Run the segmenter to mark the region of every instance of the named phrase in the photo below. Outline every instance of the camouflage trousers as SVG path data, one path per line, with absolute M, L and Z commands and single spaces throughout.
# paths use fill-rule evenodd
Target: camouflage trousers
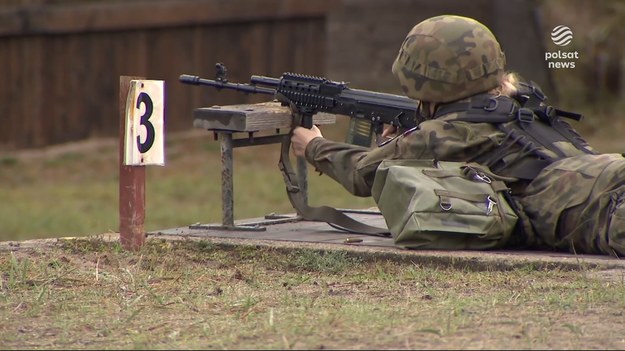
M 523 197 L 519 201 L 531 224 L 539 247 L 577 253 L 604 254 L 620 257 L 625 257 L 625 158 L 619 154 L 603 154 L 601 155 L 581 155 L 557 161 L 546 168 L 529 184 Z

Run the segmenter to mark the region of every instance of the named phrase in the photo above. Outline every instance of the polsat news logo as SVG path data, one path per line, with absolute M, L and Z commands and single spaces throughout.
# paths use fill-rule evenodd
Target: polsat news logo
M 545 52 L 545 60 L 548 64 L 548 68 L 562 69 L 565 68 L 575 68 L 575 60 L 579 59 L 579 55 L 577 51 L 570 51 L 556 50 L 558 51 Z M 563 48 L 570 44 L 573 38 L 573 33 L 571 29 L 564 25 L 558 25 L 551 30 L 551 40 L 556 45 Z

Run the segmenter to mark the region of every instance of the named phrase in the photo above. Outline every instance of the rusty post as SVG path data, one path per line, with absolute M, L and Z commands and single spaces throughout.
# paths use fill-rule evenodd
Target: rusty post
M 128 166 L 124 165 L 125 132 L 126 112 L 126 104 L 131 80 L 145 79 L 140 77 L 120 76 L 119 107 L 119 189 L 119 223 L 120 241 L 123 248 L 130 250 L 136 250 L 142 247 L 145 241 L 145 232 L 144 228 L 145 212 L 145 166 Z
M 233 166 L 233 140 L 232 133 L 222 132 L 221 134 L 221 150 L 222 172 L 222 225 L 225 227 L 234 227 L 234 213 Z

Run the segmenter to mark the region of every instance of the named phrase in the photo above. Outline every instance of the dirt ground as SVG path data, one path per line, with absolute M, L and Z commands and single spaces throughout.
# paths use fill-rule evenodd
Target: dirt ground
M 387 259 L 392 261 L 416 263 L 434 267 L 461 267 L 472 266 L 475 271 L 494 269 L 503 271 L 531 265 L 539 269 L 549 269 L 580 270 L 591 269 L 596 272 L 597 276 L 607 281 L 622 281 L 625 276 L 625 260 L 601 255 L 576 255 L 565 253 L 541 251 L 515 251 L 507 250 L 485 251 L 469 251 L 407 250 L 395 247 L 371 246 L 361 246 L 350 244 L 346 244 L 276 240 L 263 240 L 235 238 L 229 236 L 228 232 L 224 230 L 223 235 L 213 236 L 201 236 L 173 235 L 154 233 L 147 233 L 147 241 L 155 239 L 176 241 L 185 240 L 207 240 L 224 246 L 267 246 L 285 250 L 312 249 L 324 251 L 348 251 L 363 257 L 368 257 L 372 259 Z M 19 241 L 0 241 L 0 252 L 19 250 L 40 249 L 51 246 L 60 240 L 72 239 L 72 237 L 60 238 L 38 239 Z M 119 233 L 104 233 L 96 237 L 112 242 L 119 242 Z
M 366 247 L 353 245 L 244 239 L 148 235 L 151 250 L 129 255 L 112 246 L 66 238 L 0 243 L 0 264 L 16 273 L 4 272 L 0 298 L 0 343 L 3 349 L 71 349 L 75 348 L 144 349 L 166 348 L 176 349 L 550 349 L 625 349 L 625 326 L 622 322 L 625 264 L 614 258 L 531 252 L 464 252 L 412 251 L 389 247 Z M 344 257 L 341 262 L 348 265 L 335 273 L 328 270 L 324 257 Z M 119 242 L 118 233 L 108 233 L 97 237 L 113 244 Z M 307 252 L 312 254 L 305 266 L 295 265 Z M 349 256 L 332 256 L 345 251 Z M 26 273 L 28 267 L 37 273 Z M 20 284 L 19 275 L 26 279 Z

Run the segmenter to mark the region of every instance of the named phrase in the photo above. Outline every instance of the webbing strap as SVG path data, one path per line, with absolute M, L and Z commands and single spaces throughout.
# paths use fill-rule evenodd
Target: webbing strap
M 440 197 L 444 197 L 455 198 L 464 200 L 472 202 L 479 202 L 486 201 L 489 195 L 485 193 L 479 194 L 469 194 L 460 192 L 452 191 L 441 189 L 434 189 L 435 194 Z
M 435 178 L 457 177 L 458 175 L 457 171 L 449 169 L 424 169 L 423 168 L 422 173 L 430 177 Z
M 388 229 L 373 226 L 365 224 L 350 217 L 341 211 L 329 206 L 325 206 L 313 207 L 308 205 L 304 198 L 304 194 L 300 190 L 300 188 L 297 175 L 292 166 L 289 154 L 291 143 L 292 132 L 285 136 L 281 145 L 281 150 L 279 162 L 279 168 L 283 176 L 288 197 L 293 207 L 299 216 L 306 220 L 313 221 L 325 222 L 336 228 L 355 233 L 387 237 L 391 235 Z
M 437 107 L 434 117 L 435 118 L 452 113 L 458 113 L 462 114 L 454 119 L 458 121 L 465 121 L 477 123 L 504 123 L 516 118 L 515 114 L 519 108 L 513 99 L 505 98 L 500 98 L 487 94 L 483 94 L 472 97 L 470 102 L 460 102 L 445 104 Z
M 587 148 L 587 144 L 582 137 L 573 130 L 561 117 L 578 120 L 583 117 L 579 114 L 565 111 L 541 104 L 546 98 L 537 86 L 533 83 L 522 87 L 522 93 L 526 98 L 521 106 L 515 99 L 502 96 L 498 97 L 487 94 L 483 94 L 472 97 L 470 101 L 459 102 L 442 105 L 437 109 L 434 118 L 451 113 L 459 113 L 452 121 L 461 121 L 477 123 L 492 123 L 499 129 L 506 133 L 506 142 L 480 162 L 486 164 L 495 172 L 499 172 L 506 168 L 508 172 L 516 177 L 529 180 L 534 179 L 539 172 L 554 160 L 554 156 L 541 151 L 541 147 L 555 154 L 557 159 L 567 156 L 557 145 L 557 141 L 568 141 L 580 151 L 591 154 L 595 152 Z M 511 161 L 509 160 L 502 164 L 496 164 L 508 155 L 512 144 L 516 144 L 522 147 L 521 156 L 532 154 L 537 157 L 533 159 L 518 157 Z

